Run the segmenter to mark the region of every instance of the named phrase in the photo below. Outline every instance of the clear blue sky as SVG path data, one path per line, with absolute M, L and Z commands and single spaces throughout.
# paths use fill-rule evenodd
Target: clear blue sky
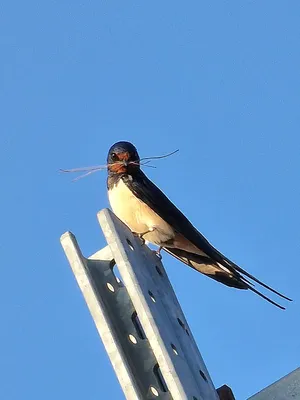
M 59 174 L 58 169 L 105 163 L 108 147 L 119 139 L 133 141 L 142 156 L 157 155 L 179 148 L 181 153 L 157 162 L 157 169 L 144 171 L 164 191 L 216 247 L 253 274 L 295 299 L 284 313 L 252 294 L 224 287 L 189 269 L 166 255 L 164 263 L 216 387 L 226 383 L 232 387 L 238 400 L 242 400 L 299 366 L 300 350 L 299 293 L 300 141 L 299 134 L 300 112 L 300 44 L 299 1 L 132 1 L 6 1 L 2 2 L 0 18 L 1 40 L 1 133 L 0 138 L 1 210 L 0 373 L 1 379 L 0 398 L 10 400 L 65 400 L 124 399 L 121 390 L 59 242 L 60 235 L 67 230 L 74 231 L 85 254 L 89 255 L 105 245 L 96 217 L 97 211 L 108 206 L 106 191 L 106 172 L 100 172 L 76 183 L 71 183 L 72 176 Z

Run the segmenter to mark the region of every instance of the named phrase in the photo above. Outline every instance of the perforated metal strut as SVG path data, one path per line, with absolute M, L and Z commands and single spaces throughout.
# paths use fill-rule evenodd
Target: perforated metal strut
M 210 377 L 160 259 L 138 238 L 107 208 L 98 213 L 98 219 L 107 242 L 108 246 L 88 258 L 83 256 L 74 235 L 67 231 L 60 239 L 79 286 L 88 306 L 127 400 L 161 399 L 186 400 L 215 400 L 219 399 Z M 115 273 L 117 265 L 121 277 L 119 278 Z

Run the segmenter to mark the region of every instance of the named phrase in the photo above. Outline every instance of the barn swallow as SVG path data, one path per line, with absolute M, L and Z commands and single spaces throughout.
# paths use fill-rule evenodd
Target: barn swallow
M 185 216 L 165 195 L 157 186 L 148 179 L 141 169 L 140 157 L 134 145 L 128 142 L 122 141 L 116 143 L 110 148 L 107 159 L 108 176 L 107 180 L 108 196 L 111 207 L 115 215 L 128 226 L 130 230 L 142 238 L 164 250 L 188 266 L 225 285 L 239 289 L 250 290 L 274 305 L 284 310 L 284 308 L 254 288 L 254 282 L 285 299 L 291 301 L 290 299 L 259 280 L 230 260 L 210 244 L 206 238 L 199 232 Z

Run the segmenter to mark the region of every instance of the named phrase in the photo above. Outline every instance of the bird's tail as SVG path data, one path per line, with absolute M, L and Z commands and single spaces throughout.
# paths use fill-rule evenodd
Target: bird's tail
M 164 250 L 176 258 L 192 268 L 211 278 L 228 286 L 240 289 L 249 290 L 255 293 L 270 303 L 281 309 L 286 309 L 256 289 L 250 279 L 276 294 L 285 299 L 291 301 L 291 299 L 283 295 L 262 282 L 229 260 L 224 257 L 224 261 L 222 263 L 214 261 L 211 258 L 200 255 L 175 248 L 168 248 L 164 247 Z

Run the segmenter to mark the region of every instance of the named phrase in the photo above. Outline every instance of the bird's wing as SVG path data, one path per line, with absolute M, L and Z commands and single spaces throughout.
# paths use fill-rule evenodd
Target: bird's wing
M 170 225 L 172 226 L 174 230 L 183 236 L 204 253 L 214 262 L 220 264 L 226 269 L 230 271 L 236 277 L 243 275 L 283 298 L 290 301 L 292 300 L 262 282 L 230 260 L 211 245 L 208 241 L 191 223 L 185 216 L 165 195 L 154 183 L 150 181 L 142 171 L 138 171 L 140 172 L 130 179 L 125 177 L 123 178 L 126 184 L 135 195 L 138 198 L 145 203 L 156 213 Z M 245 277 L 242 277 L 244 281 L 250 283 Z M 253 290 L 253 288 L 248 284 L 248 289 Z

